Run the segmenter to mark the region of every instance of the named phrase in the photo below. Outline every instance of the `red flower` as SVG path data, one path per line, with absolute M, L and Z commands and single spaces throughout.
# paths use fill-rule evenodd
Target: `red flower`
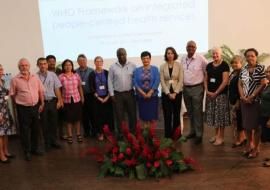
M 136 161 L 133 157 L 133 159 L 129 160 L 128 159 L 124 160 L 125 165 L 129 167 L 134 166 L 137 164 L 137 159 Z
M 122 122 L 121 127 L 122 132 L 124 136 L 127 136 L 129 132 L 129 128 L 126 122 Z
M 139 144 L 135 143 L 134 142 L 133 147 L 136 152 L 140 152 L 140 148 Z
M 116 138 L 112 135 L 108 135 L 110 136 L 107 136 L 108 141 L 112 144 L 115 145 L 117 145 L 117 142 Z
M 121 152 L 118 156 L 118 160 L 122 160 L 124 158 L 124 154 L 122 153 Z
M 156 123 L 151 123 L 149 130 L 149 134 L 150 138 L 152 138 L 156 136 L 155 131 L 156 127 Z
M 111 160 L 113 163 L 116 163 L 118 159 L 117 160 L 117 156 L 113 156 Z
M 104 125 L 103 130 L 104 134 L 107 135 L 111 135 L 111 132 L 108 125 Z
M 118 153 L 119 149 L 118 147 L 113 147 L 112 151 L 114 155 L 115 154 Z
M 159 148 L 160 146 L 160 140 L 158 138 L 154 137 L 153 139 L 153 143 L 155 148 Z
M 160 151 L 156 151 L 155 155 L 155 159 L 160 159 L 161 157 L 161 152 Z
M 161 150 L 161 156 L 165 158 L 168 158 L 170 153 L 170 149 L 168 148 Z
M 96 161 L 100 163 L 102 163 L 104 160 L 104 155 L 100 154 L 101 155 L 96 155 Z
M 130 132 L 129 134 L 128 132 L 127 137 L 128 142 L 132 144 L 133 142 L 133 136 Z
M 153 160 L 153 154 L 151 153 L 150 152 L 147 156 L 147 160 Z
M 147 157 L 150 153 L 151 155 L 151 151 L 150 148 L 146 145 L 143 146 L 142 157 Z
M 176 128 L 173 135 L 172 139 L 174 140 L 178 140 L 181 136 L 181 127 L 180 126 Z
M 152 166 L 151 162 L 147 162 L 146 165 L 147 168 L 150 168 Z
M 184 158 L 184 162 L 187 164 L 192 165 L 192 166 L 200 171 L 202 171 L 202 167 L 201 166 L 198 162 L 193 159 L 189 157 L 185 157 L 187 158 Z
M 125 151 L 125 152 L 129 157 L 132 153 L 132 152 L 131 148 L 127 147 Z
M 145 143 L 143 136 L 141 136 L 137 137 L 137 138 L 141 146 L 143 146 Z
M 173 161 L 169 159 L 170 160 L 166 160 L 166 165 L 170 167 L 173 163 Z
M 160 162 L 159 161 L 155 161 L 154 164 L 155 169 L 156 168 L 160 167 Z

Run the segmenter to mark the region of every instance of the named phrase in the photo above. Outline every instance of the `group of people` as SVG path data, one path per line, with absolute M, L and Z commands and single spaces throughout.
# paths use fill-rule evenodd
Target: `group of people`
M 214 128 L 214 136 L 208 141 L 215 146 L 223 145 L 224 141 L 224 130 L 233 124 L 235 131 L 233 147 L 247 145 L 243 155 L 249 158 L 255 158 L 259 153 L 260 149 L 261 129 L 265 131 L 262 135 L 265 141 L 269 140 L 267 135 L 268 131 L 269 110 L 270 98 L 268 84 L 270 77 L 270 67 L 265 71 L 263 66 L 257 62 L 258 53 L 256 49 L 247 49 L 245 53 L 247 64 L 243 67 L 243 59 L 239 56 L 235 56 L 230 63 L 233 70 L 230 74 L 230 67 L 222 58 L 222 50 L 218 47 L 212 48 L 212 55 L 213 61 L 209 63 L 204 57 L 196 52 L 197 47 L 195 41 L 189 41 L 186 46 L 187 53 L 177 63 L 178 55 L 174 47 L 167 47 L 164 56 L 164 62 L 159 68 L 151 63 L 151 53 L 147 51 L 141 53 L 142 66 L 138 67 L 133 63 L 127 60 L 127 51 L 123 48 L 119 48 L 116 53 L 117 61 L 107 70 L 103 68 L 103 59 L 100 55 L 94 58 L 95 69 L 89 68 L 87 64 L 87 59 L 84 54 L 80 54 L 77 59 L 79 68 L 75 70 L 73 62 L 67 59 L 62 62 L 61 69 L 56 68 L 56 58 L 52 55 L 36 60 L 39 71 L 35 74 L 30 73 L 30 62 L 24 58 L 20 59 L 18 63 L 19 73 L 11 80 L 10 89 L 5 89 L 3 79 L 0 84 L 1 89 L 0 104 L 1 108 L 0 123 L 0 161 L 6 163 L 14 156 L 8 151 L 7 140 L 9 129 L 13 122 L 7 107 L 7 100 L 10 95 L 16 108 L 21 140 L 26 160 L 31 161 L 31 155 L 41 155 L 38 146 L 38 126 L 41 125 L 46 150 L 53 148 L 62 148 L 57 142 L 57 130 L 59 130 L 62 138 L 66 139 L 69 144 L 73 144 L 73 128 L 76 128 L 76 137 L 78 144 L 83 141 L 81 129 L 82 124 L 84 131 L 84 137 L 97 136 L 101 142 L 104 138 L 102 128 L 107 124 L 121 139 L 121 132 L 120 127 L 123 121 L 127 121 L 130 131 L 134 134 L 137 120 L 137 109 L 143 127 L 155 126 L 158 119 L 159 85 L 161 85 L 161 97 L 164 120 L 164 137 L 172 138 L 176 129 L 181 126 L 180 117 L 182 97 L 185 103 L 190 122 L 190 130 L 187 139 L 195 138 L 195 145 L 202 143 L 204 118 L 209 127 Z M 206 110 L 203 114 L 204 95 L 206 94 Z M 0 65 L 0 75 L 3 75 L 3 69 Z

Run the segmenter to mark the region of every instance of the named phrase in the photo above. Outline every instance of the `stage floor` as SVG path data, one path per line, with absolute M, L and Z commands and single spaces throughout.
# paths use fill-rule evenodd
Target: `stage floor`
M 158 180 L 151 178 L 143 181 L 131 180 L 127 178 L 107 177 L 103 179 L 97 179 L 99 168 L 93 157 L 88 156 L 83 158 L 79 155 L 82 150 L 97 143 L 95 139 L 85 139 L 84 143 L 80 144 L 75 142 L 69 146 L 65 141 L 61 141 L 62 150 L 53 150 L 40 157 L 33 157 L 31 162 L 26 162 L 23 158 L 20 143 L 18 138 L 12 138 L 10 144 L 11 152 L 16 154 L 17 157 L 13 160 L 11 164 L 0 164 L 0 190 L 30 190 L 34 189 L 45 190 L 74 190 L 83 190 L 87 189 L 92 190 L 120 190 L 124 189 L 155 190 L 159 189 L 178 190 L 192 190 L 196 189 L 205 190 L 226 190 L 230 189 L 237 190 L 253 190 L 270 189 L 270 168 L 265 168 L 260 165 L 262 161 L 266 156 L 270 157 L 270 145 L 266 144 L 262 145 L 261 153 L 258 158 L 252 160 L 248 160 L 240 156 L 241 148 L 232 150 L 231 145 L 231 129 L 229 128 L 225 131 L 226 135 L 226 143 L 222 146 L 214 147 L 207 141 L 214 132 L 206 126 L 203 144 L 197 146 L 191 141 L 186 142 L 181 146 L 182 150 L 186 156 L 190 156 L 197 160 L 203 168 L 202 171 L 190 171 L 185 173 L 172 175 L 172 178 L 166 178 Z M 189 126 L 185 118 L 185 126 Z M 185 128 L 185 134 L 189 131 Z M 163 134 L 162 129 L 158 133 Z

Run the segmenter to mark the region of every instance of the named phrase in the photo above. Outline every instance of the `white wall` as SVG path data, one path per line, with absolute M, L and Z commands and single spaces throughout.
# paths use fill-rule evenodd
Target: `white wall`
M 209 47 L 225 44 L 229 45 L 234 51 L 243 48 L 255 47 L 261 52 L 270 52 L 270 44 L 268 41 L 268 36 L 270 33 L 270 21 L 269 23 L 270 13 L 269 9 L 270 5 L 270 0 L 209 0 Z M 36 70 L 35 62 L 38 56 L 43 56 L 42 38 L 39 19 L 38 4 L 38 0 L 14 0 L 6 1 L 2 0 L 0 3 L 0 21 L 1 25 L 0 40 L 0 64 L 2 64 L 7 72 L 17 73 L 17 62 L 21 57 L 25 57 L 29 59 L 32 65 L 32 70 Z M 162 63 L 164 57 L 154 57 L 152 61 L 158 64 Z M 105 60 L 105 67 L 107 67 L 114 60 Z M 132 60 L 139 63 L 141 60 L 132 58 Z M 179 44 L 179 47 L 187 45 L 185 44 Z

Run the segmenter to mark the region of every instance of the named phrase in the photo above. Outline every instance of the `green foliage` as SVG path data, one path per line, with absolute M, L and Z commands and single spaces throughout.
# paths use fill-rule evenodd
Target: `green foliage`
M 173 142 L 171 138 L 165 138 L 161 139 L 161 141 L 160 148 L 161 150 L 166 148 L 173 147 Z
M 139 164 L 141 165 L 136 166 L 136 171 L 137 177 L 139 180 L 143 180 L 146 179 L 146 170 L 144 164 Z
M 239 53 L 234 53 L 229 46 L 228 46 L 224 44 L 221 46 L 222 52 L 222 59 L 229 64 L 234 56 L 238 54 L 239 55 L 244 58 L 244 52 L 247 50 L 245 49 L 241 49 L 237 52 Z M 258 55 L 257 60 L 260 64 L 261 63 L 265 62 L 266 59 L 270 58 L 270 54 L 266 53 L 262 53 Z M 207 53 L 203 56 L 207 59 L 210 60 L 212 59 L 212 55 L 211 50 L 210 48 Z

